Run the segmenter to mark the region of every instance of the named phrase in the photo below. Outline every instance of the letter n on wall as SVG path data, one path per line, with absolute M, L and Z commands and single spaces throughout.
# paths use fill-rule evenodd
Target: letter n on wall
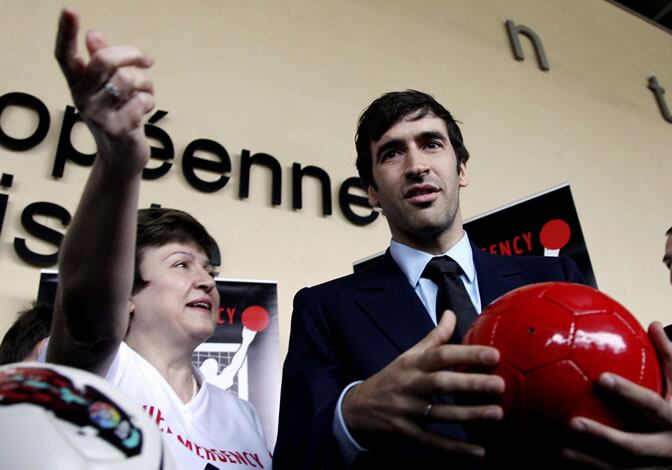
M 543 45 L 538 35 L 533 30 L 526 26 L 522 25 L 516 25 L 512 20 L 507 20 L 505 24 L 515 59 L 523 62 L 525 58 L 520 41 L 520 34 L 527 36 L 533 45 L 538 62 L 539 68 L 543 71 L 549 71 L 550 67 L 547 59 Z

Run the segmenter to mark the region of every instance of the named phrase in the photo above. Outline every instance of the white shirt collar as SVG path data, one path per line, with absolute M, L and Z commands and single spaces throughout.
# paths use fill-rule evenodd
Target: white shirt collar
M 413 248 L 391 239 L 390 246 L 390 253 L 393 258 L 407 278 L 411 286 L 416 286 L 427 264 L 435 255 Z M 453 247 L 443 254 L 449 256 L 459 264 L 469 282 L 473 284 L 475 276 L 475 267 L 473 259 L 472 248 L 467 234 L 465 230 L 462 238 Z

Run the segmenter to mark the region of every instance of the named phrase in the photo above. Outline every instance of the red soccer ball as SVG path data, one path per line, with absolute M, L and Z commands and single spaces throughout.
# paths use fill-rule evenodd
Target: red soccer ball
M 506 388 L 500 403 L 504 411 L 504 420 L 501 424 L 482 426 L 476 430 L 476 440 L 506 443 L 507 437 L 526 438 L 538 441 L 556 439 L 564 433 L 571 418 L 579 415 L 588 417 L 609 425 L 628 429 L 628 416 L 619 413 L 619 407 L 593 385 L 603 371 L 613 372 L 662 395 L 663 389 L 661 369 L 654 349 L 646 333 L 635 318 L 621 305 L 606 295 L 590 287 L 569 283 L 550 282 L 520 287 L 501 297 L 488 306 L 475 322 L 464 338 L 464 344 L 488 345 L 497 348 L 501 355 L 499 365 L 488 371 L 504 377 Z

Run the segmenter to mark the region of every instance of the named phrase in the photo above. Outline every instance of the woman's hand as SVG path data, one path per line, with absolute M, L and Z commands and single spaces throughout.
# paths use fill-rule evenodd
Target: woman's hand
M 93 134 L 97 144 L 99 157 L 117 171 L 132 174 L 142 171 L 149 158 L 150 148 L 144 132 L 143 117 L 154 108 L 153 84 L 143 71 L 153 65 L 153 60 L 137 48 L 129 46 L 110 46 L 102 34 L 94 31 L 87 32 L 85 40 L 90 58 L 88 62 L 77 51 L 77 38 L 79 27 L 79 17 L 75 11 L 66 8 L 61 13 L 56 41 L 55 54 L 69 86 L 76 107 Z

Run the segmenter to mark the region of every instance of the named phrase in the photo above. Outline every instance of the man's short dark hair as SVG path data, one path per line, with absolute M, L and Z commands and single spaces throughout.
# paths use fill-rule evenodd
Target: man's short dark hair
M 138 215 L 133 293 L 138 293 L 147 283 L 140 274 L 140 265 L 145 248 L 158 247 L 174 242 L 183 243 L 195 243 L 211 260 L 216 249 L 216 242 L 198 221 L 188 213 L 176 209 L 162 208 L 139 209 Z
M 355 141 L 357 153 L 357 159 L 356 163 L 360 178 L 365 187 L 371 186 L 376 187 L 373 180 L 372 167 L 371 143 L 379 140 L 386 131 L 409 114 L 417 113 L 414 119 L 420 119 L 431 114 L 443 120 L 446 124 L 450 141 L 456 155 L 458 170 L 461 163 L 466 163 L 469 157 L 469 153 L 464 145 L 461 132 L 451 113 L 447 110 L 430 95 L 416 90 L 408 90 L 400 92 L 390 92 L 383 95 L 371 103 L 360 117 Z
M 666 232 L 666 236 L 672 234 L 672 225 Z
M 53 313 L 53 305 L 46 303 L 42 303 L 34 302 L 30 308 L 19 312 L 17 319 L 7 332 L 0 344 L 0 365 L 23 361 L 31 354 L 38 343 L 49 336 Z

